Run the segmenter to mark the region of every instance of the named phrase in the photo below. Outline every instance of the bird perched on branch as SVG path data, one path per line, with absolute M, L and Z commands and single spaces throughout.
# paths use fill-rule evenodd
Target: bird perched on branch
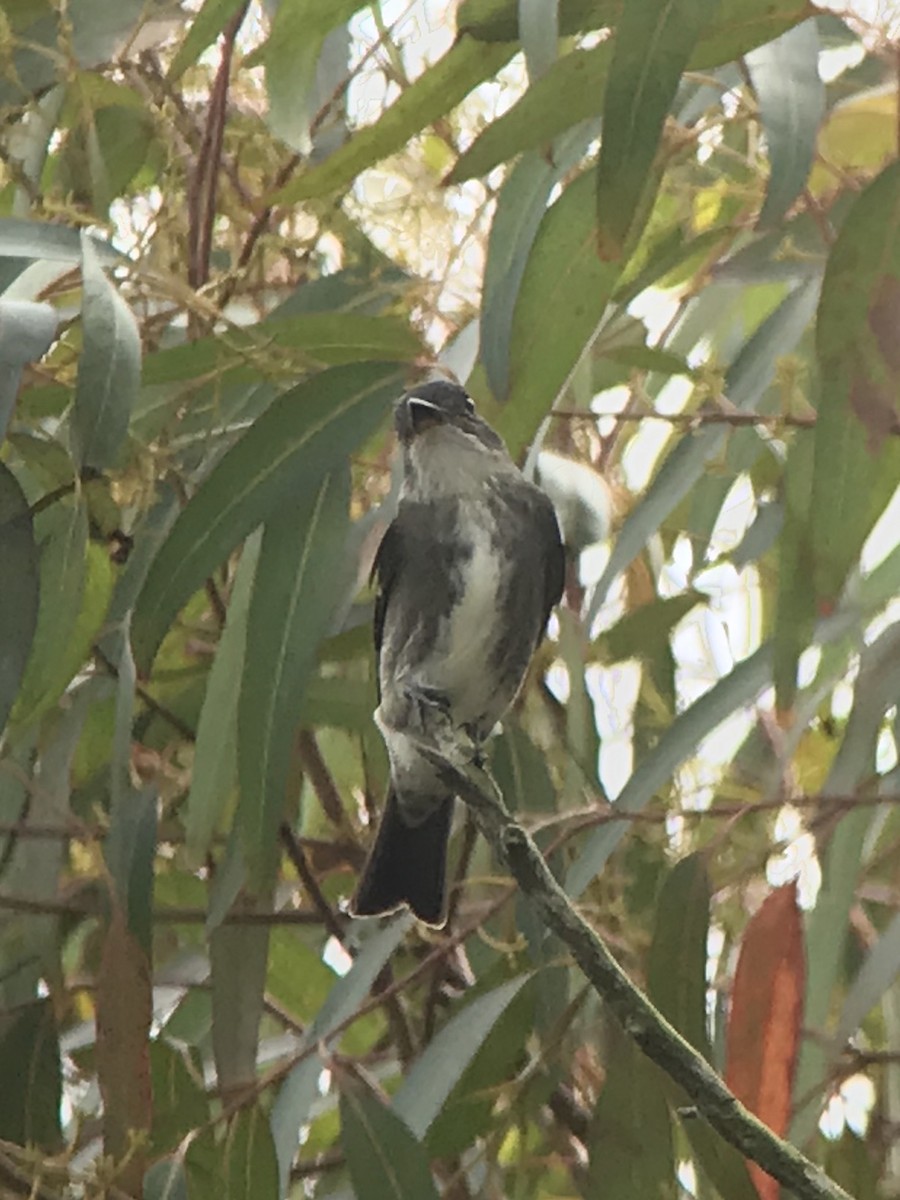
M 564 583 L 564 552 L 553 506 L 547 496 L 520 473 L 497 433 L 478 415 L 468 394 L 456 384 L 434 380 L 408 392 L 396 406 L 395 422 L 403 454 L 403 479 L 397 514 L 381 542 L 372 571 L 378 585 L 374 622 L 379 702 L 374 717 L 386 744 L 390 765 L 390 785 L 380 827 L 351 908 L 356 916 L 376 915 L 408 906 L 420 920 L 438 927 L 446 921 L 446 858 L 454 801 L 453 791 L 442 778 L 441 761 L 461 766 L 480 761 L 484 742 L 515 699 Z

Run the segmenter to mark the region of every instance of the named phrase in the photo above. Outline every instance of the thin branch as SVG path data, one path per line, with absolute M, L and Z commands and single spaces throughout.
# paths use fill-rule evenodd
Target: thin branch
M 783 428 L 814 429 L 818 420 L 816 414 L 794 414 L 790 413 L 768 414 L 738 411 L 718 410 L 705 408 L 692 412 L 664 413 L 644 408 L 630 408 L 625 410 L 613 412 L 588 409 L 572 410 L 553 410 L 548 415 L 555 419 L 597 421 L 601 419 L 622 423 L 639 423 L 645 421 L 658 421 L 690 430 L 708 425 L 723 425 L 737 428 L 746 427 L 756 427 L 776 430 Z M 900 436 L 900 418 L 896 418 L 887 432 Z
M 706 1061 L 658 1011 L 626 975 L 599 936 L 580 915 L 551 872 L 528 832 L 511 818 L 493 778 L 475 765 L 464 768 L 445 762 L 435 755 L 450 784 L 475 812 L 484 834 L 500 860 L 506 863 L 521 891 L 530 899 L 546 925 L 566 945 L 591 984 L 642 1051 L 683 1088 L 699 1112 L 726 1141 L 762 1167 L 801 1200 L 853 1200 L 818 1167 L 787 1142 L 778 1137 L 740 1103 Z

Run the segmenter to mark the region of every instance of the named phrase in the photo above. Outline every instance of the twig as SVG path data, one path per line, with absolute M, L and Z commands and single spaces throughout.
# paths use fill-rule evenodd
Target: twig
M 223 34 L 220 63 L 209 99 L 208 117 L 188 197 L 190 228 L 190 245 L 188 269 L 188 282 L 196 291 L 208 281 L 213 229 L 215 220 L 217 191 L 216 182 L 221 160 L 230 71 L 236 37 L 249 6 L 249 0 L 245 1 L 228 24 Z
M 752 412 L 717 410 L 704 408 L 693 412 L 665 413 L 644 408 L 629 409 L 613 412 L 588 409 L 551 411 L 549 416 L 556 419 L 597 421 L 602 419 L 622 423 L 638 423 L 650 420 L 660 421 L 677 427 L 684 427 L 690 430 L 708 425 L 724 425 L 732 427 L 757 427 L 770 429 L 789 428 L 814 429 L 818 420 L 816 414 L 765 414 Z M 894 435 L 900 435 L 900 419 L 896 419 L 888 431 Z
M 853 1200 L 850 1196 L 802 1153 L 778 1137 L 740 1103 L 706 1061 L 656 1009 L 626 975 L 597 934 L 578 913 L 550 871 L 540 851 L 526 830 L 511 818 L 496 784 L 486 772 L 475 765 L 462 769 L 435 756 L 448 781 L 476 814 L 483 832 L 499 858 L 506 863 L 521 891 L 530 899 L 546 925 L 566 945 L 592 985 L 642 1051 L 683 1088 L 697 1109 L 720 1135 L 803 1200 Z
M 323 924 L 330 934 L 338 941 L 341 946 L 345 946 L 344 925 L 331 907 L 311 869 L 301 846 L 287 823 L 283 822 L 279 829 L 279 837 L 285 851 L 321 918 Z

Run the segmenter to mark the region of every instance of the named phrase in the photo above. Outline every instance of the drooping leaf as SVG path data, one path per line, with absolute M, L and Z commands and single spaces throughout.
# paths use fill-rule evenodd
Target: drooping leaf
M 648 214 L 653 191 L 652 169 L 666 116 L 675 96 L 682 74 L 704 29 L 715 21 L 718 4 L 713 0 L 644 0 L 641 5 L 625 4 L 618 23 L 603 108 L 603 136 L 597 170 L 598 247 L 601 257 L 616 261 L 623 256 L 628 237 L 641 213 Z
M 603 1060 L 604 1077 L 601 1091 L 590 1125 L 587 1144 L 589 1158 L 588 1173 L 592 1193 L 610 1200 L 633 1200 L 637 1196 L 671 1200 L 676 1196 L 675 1161 L 671 1118 L 660 1068 L 643 1055 L 613 1018 L 604 1023 Z
M 13 721 L 23 724 L 38 716 L 57 700 L 82 660 L 73 664 L 69 653 L 83 602 L 87 572 L 87 519 L 83 504 L 60 501 L 52 508 L 40 514 L 35 525 L 40 553 L 40 601 L 37 614 L 37 624 L 25 672 L 13 712 Z
M 802 921 L 797 905 L 796 882 L 773 891 L 748 924 L 743 937 L 732 991 L 727 1033 L 726 1082 L 737 1098 L 778 1136 L 785 1137 L 791 1116 L 793 1079 L 802 1031 L 805 973 Z M 761 1200 L 778 1200 L 781 1186 L 755 1163 L 749 1168 Z
M 261 532 L 250 536 L 245 544 L 232 586 L 225 625 L 209 675 L 199 720 L 192 767 L 191 784 L 185 812 L 186 839 L 189 852 L 196 861 L 205 854 L 237 780 L 237 714 L 245 652 L 247 620 L 254 575 L 259 555 Z
M 126 922 L 129 934 L 135 938 L 149 958 L 151 948 L 153 915 L 152 911 L 154 883 L 153 868 L 156 846 L 157 822 L 157 798 L 153 789 L 147 788 L 143 792 L 129 791 L 112 808 L 109 835 L 104 849 L 110 878 L 116 892 L 117 904 Z
M 289 204 L 343 190 L 364 170 L 398 150 L 413 136 L 453 108 L 476 86 L 497 73 L 514 54 L 515 45 L 487 45 L 462 35 L 444 56 L 409 86 L 375 123 L 358 130 L 349 140 L 322 163 L 311 167 L 282 189 L 275 198 L 278 203 Z
M 488 239 L 483 288 L 483 301 L 480 322 L 480 354 L 494 396 L 501 401 L 508 397 L 510 376 L 510 345 L 515 307 L 532 246 L 543 218 L 552 189 L 581 156 L 588 141 L 583 132 L 576 131 L 558 140 L 553 163 L 537 153 L 525 155 L 507 177 L 500 192 Z
M 76 385 L 73 414 L 73 433 L 78 464 L 82 467 L 101 468 L 114 464 L 127 431 L 130 415 L 140 384 L 140 336 L 135 319 L 127 303 L 105 275 L 91 239 L 85 234 L 82 239 L 82 271 L 83 289 L 82 310 L 83 344 Z
M 822 858 L 822 884 L 807 925 L 807 956 L 808 968 L 804 1028 L 827 1032 L 834 988 L 840 974 L 849 923 L 848 917 L 855 898 L 865 840 L 873 820 L 871 807 L 862 806 L 845 814 L 832 833 Z M 876 747 L 886 709 L 895 703 L 900 687 L 900 625 L 889 625 L 862 653 L 851 713 L 839 748 L 821 790 L 825 795 L 850 795 L 874 773 Z M 806 1102 L 795 1113 L 790 1136 L 799 1145 L 814 1131 L 819 1117 L 820 1081 L 827 1076 L 829 1064 L 840 1048 L 822 1036 L 802 1042 L 794 1094 Z
M 814 450 L 814 441 L 809 437 L 799 436 L 791 446 L 784 468 L 784 516 L 779 548 L 779 564 L 773 645 L 774 649 L 774 678 L 778 711 L 787 719 L 797 693 L 797 667 L 801 655 L 810 643 L 816 618 L 813 570 L 813 555 L 809 532 Z
M 819 74 L 819 38 L 815 20 L 811 19 L 796 26 L 772 41 L 750 52 L 746 58 L 746 64 L 758 101 L 761 121 L 766 137 L 770 166 L 766 197 L 758 222 L 759 228 L 768 228 L 778 223 L 806 184 L 815 152 L 818 129 L 825 112 L 825 88 Z
M 661 1012 L 707 1061 L 712 1057 L 706 1021 L 706 971 L 710 908 L 710 888 L 703 857 L 696 852 L 679 861 L 666 877 L 656 904 L 656 923 L 648 958 L 647 977 L 648 995 Z M 733 1200 L 753 1200 L 754 1188 L 742 1157 L 703 1121 L 686 1119 L 684 1129 L 701 1170 L 712 1180 L 721 1195 Z M 685 1104 L 685 1094 L 667 1077 L 663 1077 L 663 1089 L 677 1109 Z
M 57 330 L 58 316 L 49 304 L 0 298 L 0 442 L 5 434 L 16 401 L 23 366 L 42 357 L 49 348 Z
M 279 1200 L 278 1168 L 272 1134 L 266 1113 L 258 1103 L 240 1109 L 230 1121 L 224 1147 L 225 1194 L 229 1200 Z
M 240 5 L 241 0 L 206 0 L 194 17 L 169 66 L 167 77 L 171 84 L 177 81 L 184 72 L 195 63 L 204 50 L 217 38 Z
M 57 1147 L 60 1137 L 60 1106 L 62 1095 L 62 1073 L 58 1033 L 52 1002 L 47 998 L 34 1000 L 19 1008 L 9 1010 L 0 1017 L 0 1068 L 5 1084 L 0 1091 L 0 1138 L 20 1145 L 35 1144 L 51 1151 Z
M 411 917 L 393 919 L 366 942 L 347 974 L 337 980 L 311 1027 L 306 1039 L 306 1046 L 310 1049 L 354 1012 L 368 994 L 375 979 L 405 935 L 411 924 Z M 317 1096 L 319 1079 L 324 1065 L 318 1054 L 313 1052 L 295 1066 L 285 1080 L 272 1107 L 271 1123 L 278 1164 L 281 1194 L 285 1194 L 288 1186 L 290 1165 L 299 1143 L 299 1129 L 308 1119 L 310 1108 Z
M 227 923 L 218 925 L 211 934 L 210 951 L 213 1026 L 212 1035 L 218 1085 L 224 1096 L 235 1099 L 253 1085 L 257 1076 L 257 1055 L 259 1040 L 259 1025 L 263 1010 L 269 939 L 269 928 L 263 924 Z M 233 907 L 235 912 L 251 912 L 258 907 L 271 908 L 271 889 L 258 898 L 240 896 Z
M 851 566 L 857 561 L 864 539 L 900 480 L 900 438 L 890 435 L 900 413 L 897 397 L 900 386 L 900 361 L 895 334 L 900 308 L 900 163 L 889 166 L 857 199 L 828 258 L 816 326 L 816 348 L 821 386 L 815 441 L 810 527 L 815 593 L 819 611 L 827 612 L 834 606 Z
M 39 557 L 28 503 L 14 476 L 4 464 L 0 463 L 0 559 L 3 563 L 4 583 L 0 591 L 0 731 L 4 728 L 25 671 L 38 618 L 39 604 Z
M 310 150 L 310 120 L 315 114 L 309 112 L 306 98 L 315 83 L 316 66 L 328 33 L 348 21 L 358 9 L 364 6 L 363 0 L 335 0 L 325 6 L 316 0 L 300 0 L 294 3 L 280 4 L 272 21 L 269 37 L 259 53 L 265 65 L 269 108 L 268 121 L 273 132 L 295 150 L 305 154 Z
M 658 469 L 651 483 L 637 502 L 620 529 L 608 562 L 591 598 L 588 612 L 590 621 L 595 619 L 601 603 L 616 576 L 631 562 L 704 472 L 709 461 L 718 451 L 727 435 L 723 428 L 712 426 L 680 439 Z M 791 351 L 809 324 L 819 295 L 818 280 L 811 280 L 792 291 L 750 337 L 728 369 L 724 390 L 731 403 L 745 411 L 753 411 L 774 377 L 780 356 Z
M 127 927 L 125 912 L 116 903 L 104 934 L 96 997 L 97 1043 L 97 1076 L 103 1100 L 104 1116 L 104 1151 L 118 1163 L 129 1157 L 117 1176 L 118 1186 L 136 1195 L 143 1178 L 146 1164 L 146 1148 L 133 1147 L 133 1139 L 150 1131 L 152 1102 L 149 1057 L 149 1042 L 152 1013 L 152 993 L 150 964 L 145 949 Z
M 440 1112 L 447 1098 L 468 1064 L 480 1048 L 496 1022 L 531 977 L 522 975 L 475 999 L 454 1016 L 428 1045 L 422 1055 L 413 1065 L 393 1101 L 393 1108 L 417 1137 L 423 1137 Z
M 543 417 L 548 412 L 595 333 L 619 274 L 618 265 L 601 261 L 596 254 L 597 221 L 594 178 L 587 172 L 571 183 L 544 216 L 527 261 L 514 312 L 510 348 L 510 390 L 497 426 L 514 457 L 530 441 Z
M 314 493 L 302 492 L 295 507 L 291 497 L 265 523 L 247 622 L 246 649 L 238 710 L 238 771 L 240 786 L 239 816 L 243 849 L 251 879 L 260 884 L 271 877 L 277 858 L 276 833 L 282 816 L 294 733 L 303 692 L 316 660 L 317 650 L 346 594 L 349 581 L 344 549 L 349 525 L 350 472 L 342 465 L 323 477 Z
M 576 49 L 556 61 L 539 80 L 535 81 L 511 108 L 488 126 L 459 158 L 446 180 L 449 185 L 487 175 L 494 167 L 524 151 L 544 146 L 579 122 L 600 115 L 612 48 L 611 43 L 606 42 L 587 50 Z
M 401 388 L 402 374 L 394 364 L 375 363 L 332 368 L 299 385 L 275 401 L 245 435 L 218 463 L 179 516 L 153 562 L 139 597 L 132 628 L 135 658 L 140 670 L 146 670 L 177 611 L 229 552 L 288 495 L 296 492 L 300 480 L 313 492 L 333 465 L 344 460 L 374 428 Z
M 347 1078 L 343 1078 L 341 1084 L 340 1107 L 342 1141 L 355 1194 L 361 1200 L 436 1200 L 438 1196 L 423 1147 L 395 1110 L 382 1102 L 372 1092 Z

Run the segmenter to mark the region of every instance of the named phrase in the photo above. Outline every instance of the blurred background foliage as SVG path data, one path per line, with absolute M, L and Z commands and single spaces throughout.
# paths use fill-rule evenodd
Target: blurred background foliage
M 900 530 L 898 413 L 900 270 L 896 13 L 863 4 L 839 17 L 801 0 L 537 0 L 261 0 L 6 0 L 0 19 L 0 938 L 0 1191 L 31 1196 L 268 1197 L 776 1197 L 777 1189 L 685 1110 L 683 1097 L 610 1020 L 459 813 L 450 924 L 439 934 L 409 921 L 349 922 L 345 911 L 385 787 L 386 760 L 375 730 L 368 571 L 397 494 L 388 411 L 401 390 L 434 368 L 456 375 L 557 503 L 570 551 L 568 590 L 518 706 L 494 744 L 494 773 L 570 893 L 659 1007 L 775 1130 L 790 1135 L 860 1200 L 900 1194 L 900 772 Z

